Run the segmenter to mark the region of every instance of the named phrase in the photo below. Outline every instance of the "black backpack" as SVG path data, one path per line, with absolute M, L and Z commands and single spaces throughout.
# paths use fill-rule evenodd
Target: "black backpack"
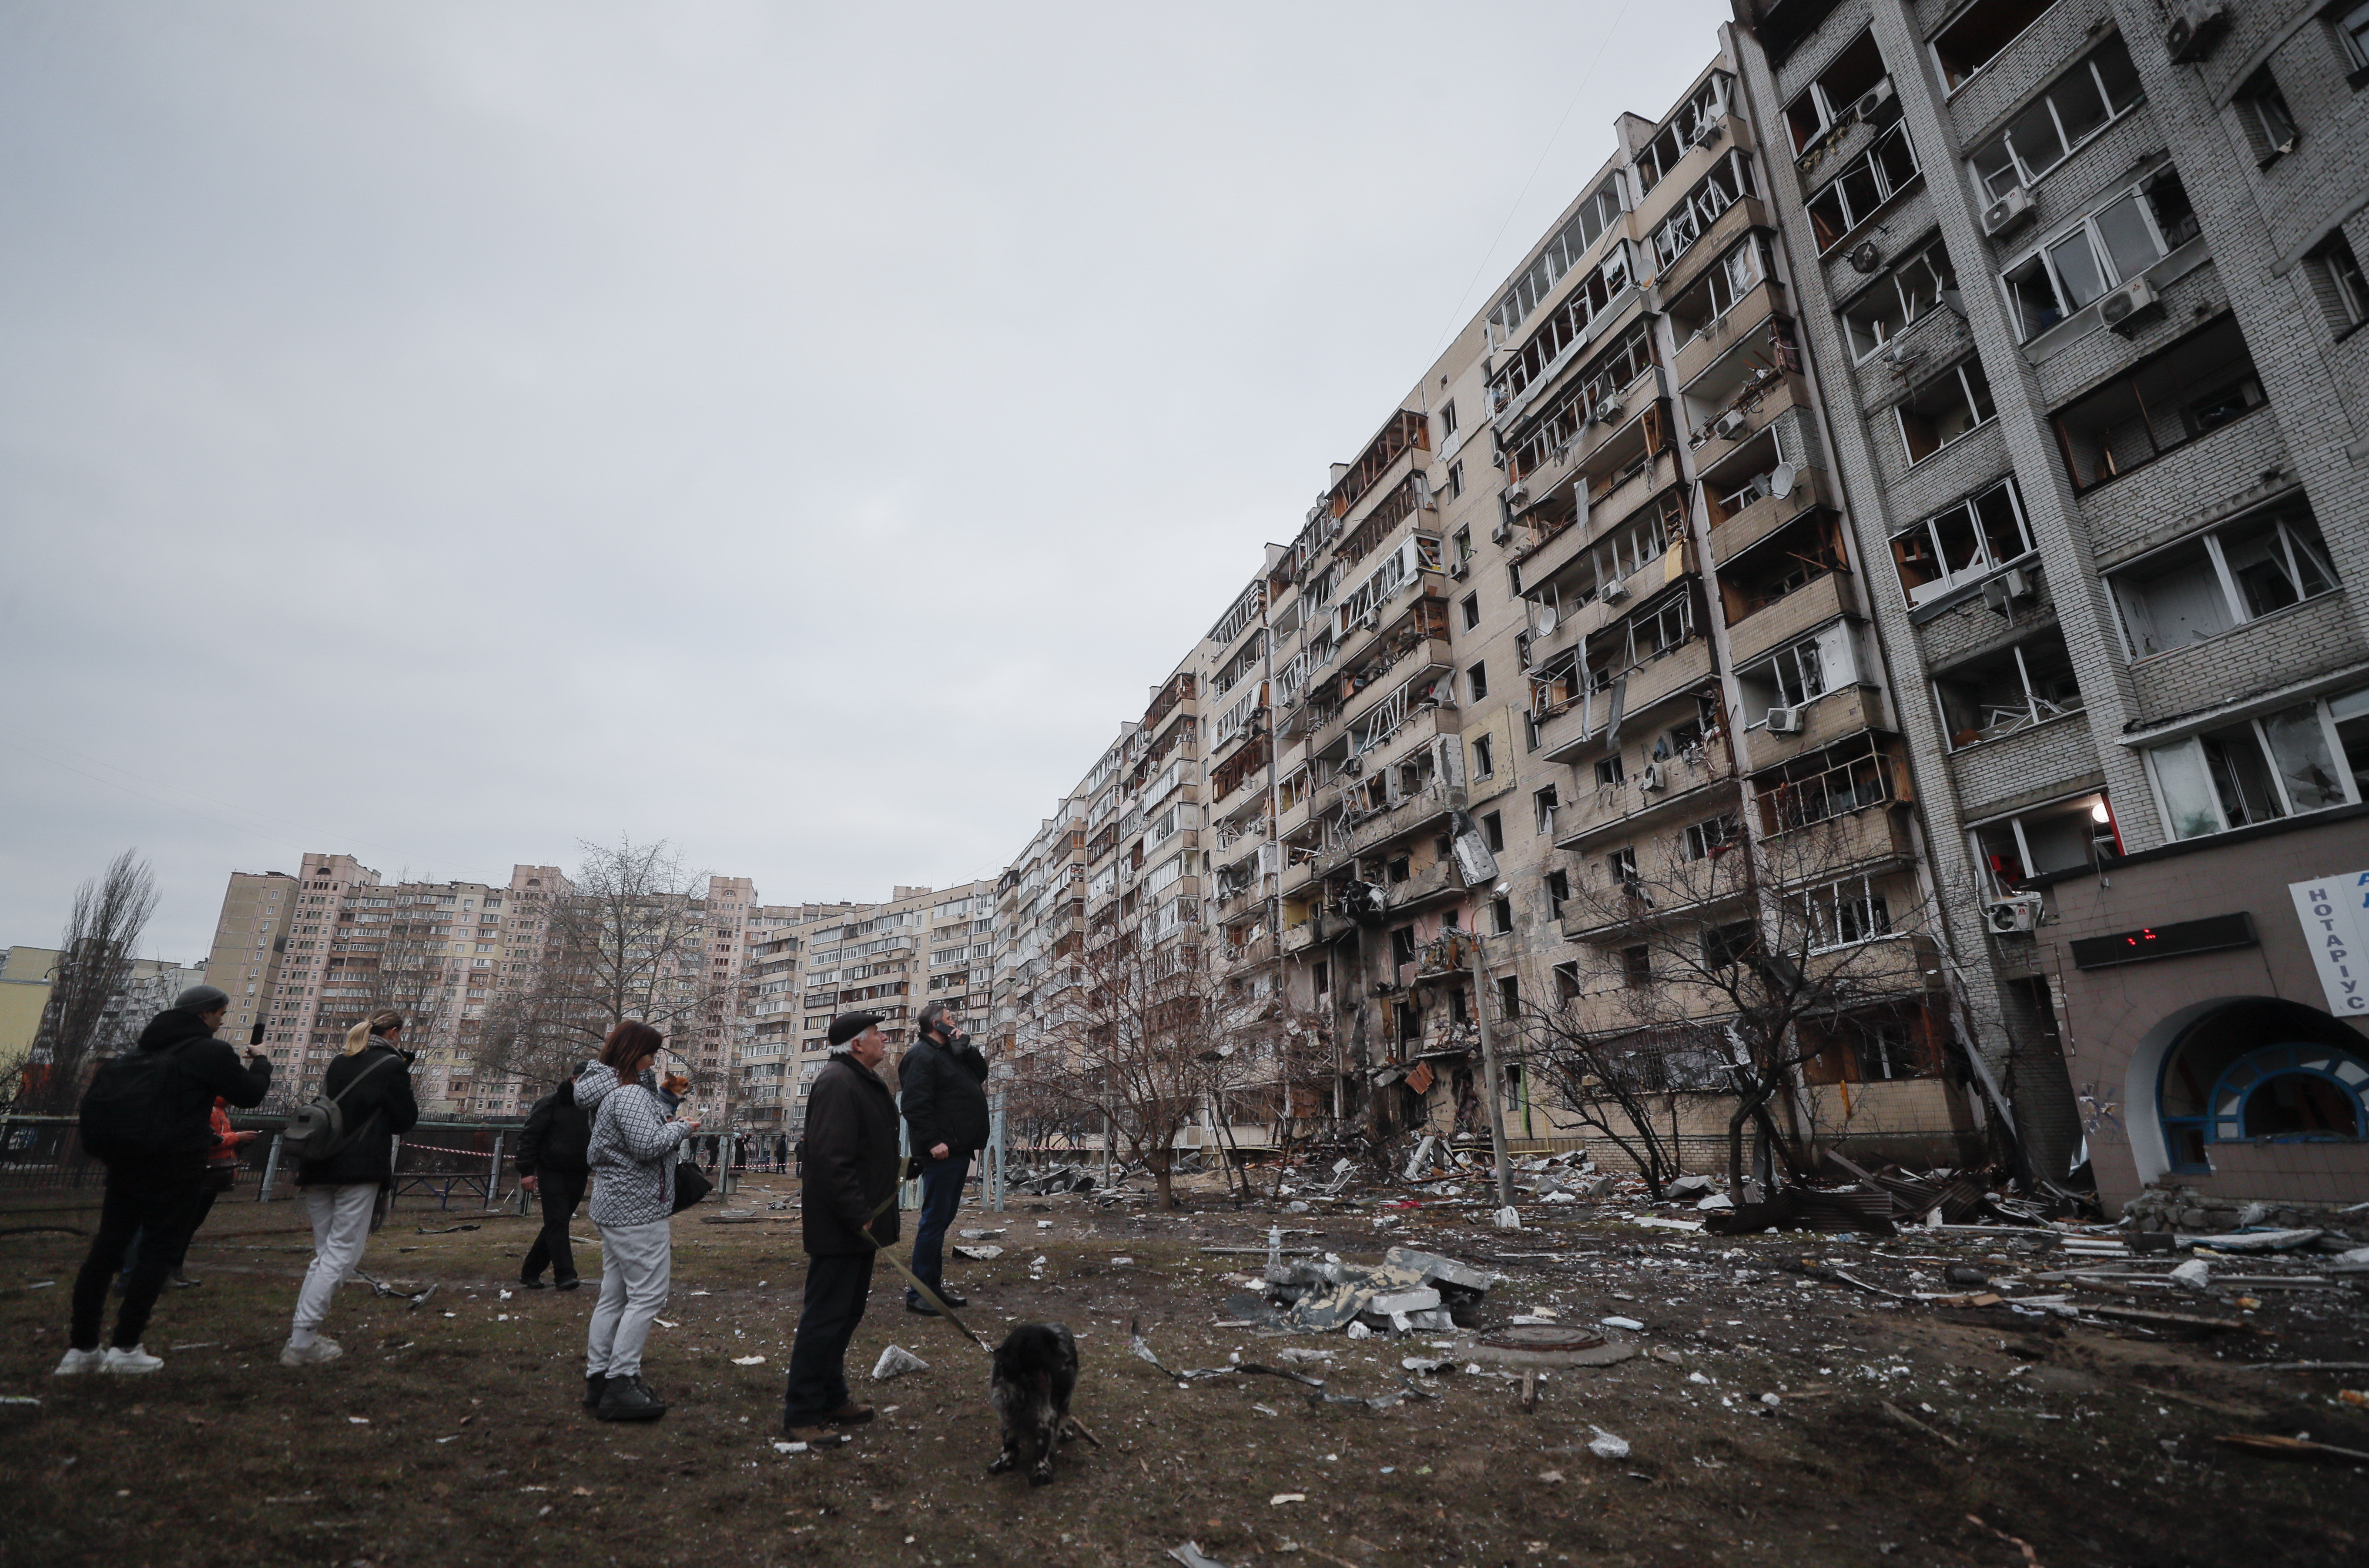
M 366 1116 L 360 1124 L 349 1127 L 342 1104 L 343 1098 L 381 1065 L 397 1058 L 390 1051 L 363 1066 L 336 1096 L 316 1096 L 311 1102 L 295 1109 L 285 1122 L 281 1135 L 282 1153 L 287 1156 L 317 1162 L 330 1159 L 355 1142 L 372 1118 Z
M 212 1131 L 204 1103 L 186 1091 L 189 1081 L 176 1059 L 190 1040 L 162 1051 L 134 1051 L 101 1062 L 80 1103 L 78 1119 L 84 1152 L 108 1165 L 178 1153 L 201 1153 L 212 1144 Z

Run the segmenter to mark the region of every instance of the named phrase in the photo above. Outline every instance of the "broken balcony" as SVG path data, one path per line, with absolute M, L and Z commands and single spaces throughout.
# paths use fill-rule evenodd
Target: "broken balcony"
M 1760 430 L 1701 472 L 1713 565 L 1722 567 L 1813 508 L 1832 506 L 1831 484 L 1822 469 L 1805 465 L 1792 440 L 1780 439 L 1792 431 L 1791 421 Z
M 1812 406 L 1802 375 L 1802 361 L 1789 319 L 1774 314 L 1740 336 L 1681 391 L 1680 404 L 1699 470 L 1711 467 L 1788 409 Z
M 1589 788 L 1574 785 L 1572 800 L 1557 808 L 1552 821 L 1556 848 L 1579 851 L 1609 835 L 1633 833 L 1701 816 L 1739 797 L 1738 772 L 1725 744 L 1717 736 L 1665 757 L 1649 759 L 1633 774 Z
M 1427 452 L 1429 446 L 1429 420 L 1418 411 L 1402 409 L 1394 413 L 1354 461 L 1337 466 L 1325 502 L 1333 517 L 1345 519 L 1364 495 L 1385 479 L 1409 452 Z

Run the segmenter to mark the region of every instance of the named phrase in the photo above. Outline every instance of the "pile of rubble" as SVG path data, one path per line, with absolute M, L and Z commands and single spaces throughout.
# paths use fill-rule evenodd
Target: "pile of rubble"
M 1437 1255 L 1402 1247 L 1390 1248 L 1378 1266 L 1346 1263 L 1334 1255 L 1303 1260 L 1286 1260 L 1277 1245 L 1271 1245 L 1261 1293 L 1229 1304 L 1238 1316 L 1286 1330 L 1316 1333 L 1346 1331 L 1355 1338 L 1375 1332 L 1438 1332 L 1476 1325 L 1479 1305 L 1502 1277 Z

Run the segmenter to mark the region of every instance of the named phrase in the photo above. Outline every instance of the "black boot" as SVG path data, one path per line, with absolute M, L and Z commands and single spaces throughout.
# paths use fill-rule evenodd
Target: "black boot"
M 664 1415 L 668 1406 L 658 1400 L 638 1375 L 608 1378 L 595 1415 L 604 1421 L 650 1421 Z
M 597 1411 L 601 1400 L 607 1380 L 604 1374 L 588 1374 L 585 1380 L 584 1409 Z

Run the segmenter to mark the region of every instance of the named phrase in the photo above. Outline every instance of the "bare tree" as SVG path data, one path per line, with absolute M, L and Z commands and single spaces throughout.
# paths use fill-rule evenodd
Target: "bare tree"
M 1211 1062 L 1227 1042 L 1224 1011 L 1199 927 L 1189 925 L 1162 940 L 1148 918 L 1127 924 L 1104 940 L 1067 956 L 1078 972 L 1068 1000 L 1047 1019 L 1046 1082 L 1061 1100 L 1097 1118 L 1128 1161 L 1151 1172 L 1162 1209 L 1176 1208 L 1173 1187 L 1178 1138 L 1207 1100 Z
M 51 989 L 25 1068 L 26 1100 L 37 1110 L 62 1111 L 71 1108 L 79 1096 L 83 1077 L 95 1056 L 129 1042 L 110 1036 L 110 1025 L 133 970 L 136 946 L 157 901 L 153 873 L 134 849 L 125 849 L 97 877 L 78 886 L 64 930 Z M 133 1035 L 147 1020 L 125 1021 L 125 1033 Z
M 1773 1153 L 1802 1175 L 1804 1153 L 1780 1130 L 1771 1109 L 1802 1080 L 1877 1060 L 1885 1076 L 1938 1069 L 1950 1024 L 1948 994 L 1934 976 L 1931 911 L 1900 870 L 1895 804 L 1852 810 L 1852 797 L 1789 798 L 1780 791 L 1763 799 L 1761 834 L 1701 834 L 1674 842 L 1660 863 L 1620 862 L 1601 883 L 1575 893 L 1590 943 L 1606 960 L 1578 994 L 1533 1025 L 1530 1042 L 1576 1113 L 1610 1136 L 1655 1184 L 1678 1169 L 1676 1096 L 1714 1092 L 1725 1098 L 1728 1178 L 1740 1189 L 1745 1172 L 1745 1131 L 1752 1128 L 1757 1175 L 1774 1180 Z
M 663 840 L 641 846 L 624 837 L 614 846 L 581 842 L 582 860 L 571 881 L 550 900 L 544 947 L 534 969 L 490 1006 L 478 1032 L 474 1064 L 480 1076 L 500 1080 L 555 1081 L 596 1050 L 614 1024 L 634 1018 L 677 1042 L 727 1013 L 734 988 L 710 963 L 706 872 L 687 870 Z M 694 1068 L 678 1046 L 678 1058 L 697 1086 L 708 1086 L 716 1074 Z

